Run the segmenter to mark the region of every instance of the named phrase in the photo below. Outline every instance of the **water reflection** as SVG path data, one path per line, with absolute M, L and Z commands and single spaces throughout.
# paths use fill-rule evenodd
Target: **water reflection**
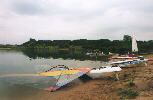
M 21 52 L 21 51 L 0 50 L 0 74 L 18 73 L 36 73 L 40 70 L 37 69 L 41 69 L 38 67 L 44 66 L 42 67 L 49 66 L 64 65 L 69 67 L 72 68 L 89 68 L 98 67 L 104 65 L 104 64 L 107 65 L 107 62 L 102 61 L 105 60 L 107 60 L 106 57 L 97 57 L 97 59 L 101 59 L 101 61 L 95 60 L 97 61 L 91 61 L 91 59 L 96 59 L 93 57 L 87 56 L 83 54 L 74 53 L 66 51 L 61 51 L 54 53 L 48 51 L 44 51 L 26 50 Z M 80 61 L 80 59 L 82 59 L 85 61 Z M 40 59 L 35 59 L 37 58 L 42 58 Z M 44 59 L 44 58 L 48 58 L 49 59 Z M 67 60 L 62 60 L 65 59 Z M 56 59 L 57 58 L 59 59 Z M 77 59 L 79 60 L 76 60 Z

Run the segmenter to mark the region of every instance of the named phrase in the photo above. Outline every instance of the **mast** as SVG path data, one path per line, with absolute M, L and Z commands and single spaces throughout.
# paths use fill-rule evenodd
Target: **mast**
M 132 52 L 138 52 L 138 49 L 136 39 L 134 33 L 131 35 L 133 35 L 132 38 Z

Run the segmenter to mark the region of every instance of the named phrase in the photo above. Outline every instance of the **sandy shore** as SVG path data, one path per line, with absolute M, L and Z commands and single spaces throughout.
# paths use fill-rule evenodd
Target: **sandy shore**
M 74 84 L 76 82 L 73 82 L 69 84 L 61 89 L 55 92 L 49 92 L 42 90 L 24 86 L 20 85 L 3 85 L 3 87 L 0 87 L 0 100 L 120 100 L 118 99 L 125 100 L 126 97 L 127 99 L 126 95 L 118 95 L 121 91 L 130 89 L 134 91 L 137 91 L 139 95 L 134 98 L 136 100 L 153 100 L 153 62 L 148 62 L 148 64 L 146 67 L 143 63 L 136 65 L 136 67 L 135 68 L 123 69 L 122 71 L 118 72 L 120 81 L 116 81 L 113 73 L 101 74 L 99 78 L 91 80 L 88 81 L 84 83 L 80 83 Z M 132 78 L 134 85 L 135 86 L 129 86 L 129 83 Z

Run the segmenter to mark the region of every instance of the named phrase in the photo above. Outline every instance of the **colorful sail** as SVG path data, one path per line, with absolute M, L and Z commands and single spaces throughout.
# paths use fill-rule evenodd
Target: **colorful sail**
M 10 74 L 0 75 L 0 79 L 4 79 L 7 83 L 8 82 L 15 84 L 21 84 L 35 87 L 40 88 L 42 88 L 46 90 L 53 91 L 57 89 L 66 84 L 67 84 L 77 78 L 90 71 L 90 69 L 88 68 L 71 69 L 68 68 L 64 66 L 65 67 L 54 67 L 54 68 L 52 67 L 44 72 L 43 73 L 31 74 Z
M 63 86 L 67 84 L 81 76 L 85 74 L 91 70 L 88 68 L 81 68 L 79 69 L 75 69 L 71 70 L 71 72 L 67 74 L 65 74 L 65 71 L 62 71 L 60 75 L 58 75 L 60 76 L 55 78 L 57 78 L 57 82 L 56 85 L 50 86 L 44 90 L 53 91 L 54 91 Z

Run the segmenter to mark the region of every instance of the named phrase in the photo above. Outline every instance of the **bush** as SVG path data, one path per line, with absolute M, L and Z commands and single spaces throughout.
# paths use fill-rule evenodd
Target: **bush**
M 127 90 L 123 90 L 117 94 L 120 96 L 121 95 L 125 97 L 126 98 L 131 99 L 129 98 L 134 98 L 140 94 L 138 92 L 131 89 Z
M 114 81 L 118 81 L 117 77 L 116 79 L 115 77 Z
M 130 87 L 135 86 L 135 83 L 134 83 L 132 78 L 131 77 L 129 84 L 128 84 Z
M 131 87 L 136 85 L 134 84 L 136 83 L 131 82 L 130 81 L 128 85 Z
M 126 73 L 122 76 L 125 78 L 129 77 L 131 74 L 126 74 Z
M 136 70 L 133 70 L 133 72 L 136 72 Z

